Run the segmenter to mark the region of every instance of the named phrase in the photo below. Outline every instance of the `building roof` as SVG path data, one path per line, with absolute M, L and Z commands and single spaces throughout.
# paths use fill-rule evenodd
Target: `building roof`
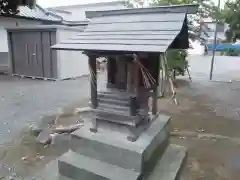
M 84 32 L 80 33 L 76 36 L 64 41 L 52 47 L 55 49 L 70 50 L 99 51 L 144 52 L 165 52 L 168 48 L 185 49 L 189 47 L 188 36 L 187 13 L 195 13 L 197 9 L 197 5 L 187 5 L 185 6 L 166 6 L 147 8 L 117 10 L 93 12 L 87 12 L 87 17 L 92 19 Z
M 7 15 L 1 14 L 1 16 L 9 17 L 20 18 L 35 20 L 48 21 L 57 22 L 61 22 L 62 20 L 63 19 L 59 16 L 52 13 L 50 13 L 44 9 L 39 6 L 40 5 L 36 5 L 32 8 L 27 7 L 29 6 L 19 6 L 18 10 L 20 11 L 15 15 Z
M 70 5 L 64 6 L 60 6 L 48 8 L 50 10 L 63 10 L 67 11 L 64 9 L 73 8 L 83 8 L 87 7 L 100 6 L 114 5 L 125 4 L 125 1 L 112 1 L 110 2 L 104 2 L 94 3 L 82 4 Z

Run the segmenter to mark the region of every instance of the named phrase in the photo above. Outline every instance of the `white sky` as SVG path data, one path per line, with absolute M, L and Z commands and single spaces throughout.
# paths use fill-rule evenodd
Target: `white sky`
M 48 7 L 68 5 L 81 4 L 93 3 L 102 2 L 117 1 L 115 0 L 37 0 L 37 3 L 43 7 Z M 223 7 L 226 0 L 220 0 L 221 2 L 221 6 Z M 219 1 L 217 0 L 213 0 L 217 3 Z

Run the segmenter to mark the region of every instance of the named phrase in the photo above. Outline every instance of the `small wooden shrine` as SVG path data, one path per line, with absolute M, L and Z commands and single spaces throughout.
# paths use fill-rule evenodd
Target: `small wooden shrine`
M 167 6 L 147 8 L 92 12 L 87 12 L 87 17 L 92 20 L 85 31 L 59 44 L 53 46 L 54 49 L 83 51 L 89 58 L 89 63 L 91 79 L 91 105 L 96 117 L 92 120 L 94 124 L 87 129 L 87 126 L 72 134 L 73 139 L 79 144 L 79 148 L 71 150 L 78 153 L 70 152 L 59 160 L 58 166 L 60 174 L 75 179 L 86 179 L 137 180 L 154 179 L 154 170 L 163 166 L 169 171 L 167 167 L 158 163 L 172 153 L 175 162 L 182 162 L 186 154 L 184 150 L 170 146 L 168 142 L 169 117 L 163 116 L 157 112 L 158 88 L 158 80 L 160 69 L 161 54 L 168 49 L 185 49 L 189 48 L 188 35 L 187 13 L 193 14 L 196 13 L 197 5 L 184 5 L 182 6 Z M 96 59 L 102 57 L 107 58 L 107 79 L 105 91 L 98 91 L 97 84 L 97 80 Z M 152 108 L 149 110 L 149 97 L 152 97 Z M 115 173 L 106 172 L 109 168 L 113 168 Z M 180 163 L 176 167 L 176 176 L 181 165 Z M 101 166 L 101 170 L 95 169 L 94 165 Z M 74 171 L 74 174 L 68 173 L 66 169 Z M 182 156 L 178 158 L 177 153 L 181 151 Z M 84 164 L 84 161 L 88 161 L 92 166 Z M 79 159 L 79 164 L 72 159 Z

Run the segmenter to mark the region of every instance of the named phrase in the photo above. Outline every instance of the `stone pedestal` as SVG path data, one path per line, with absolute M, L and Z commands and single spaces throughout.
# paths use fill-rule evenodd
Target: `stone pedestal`
M 176 179 L 179 174 L 182 165 L 186 156 L 186 152 L 185 148 L 173 145 L 169 145 L 169 124 L 170 118 L 163 115 L 158 115 L 158 117 L 143 131 L 135 142 L 131 142 L 127 140 L 125 131 L 117 131 L 109 126 L 99 127 L 98 133 L 93 133 L 89 131 L 88 123 L 81 129 L 73 133 L 71 143 L 77 144 L 78 146 L 74 146 L 65 154 L 56 161 L 51 163 L 47 168 L 48 171 L 42 173 L 44 179 L 59 180 L 66 180 L 70 179 L 75 180 L 172 180 Z M 56 171 L 49 172 L 50 167 L 55 169 Z

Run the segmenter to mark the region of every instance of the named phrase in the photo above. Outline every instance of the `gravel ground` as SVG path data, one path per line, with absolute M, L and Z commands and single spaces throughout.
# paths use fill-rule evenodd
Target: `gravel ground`
M 0 75 L 0 81 L 1 85 L 0 92 L 0 145 L 10 141 L 15 137 L 19 135 L 19 133 L 27 124 L 39 121 L 42 116 L 48 115 L 56 113 L 58 109 L 69 105 L 75 102 L 88 97 L 89 90 L 89 84 L 88 77 L 79 78 L 75 80 L 57 81 L 58 82 L 25 79 L 3 75 Z
M 159 99 L 160 111 L 172 116 L 172 130 L 197 132 L 200 129 L 207 133 L 216 134 L 236 138 L 240 138 L 240 119 L 239 115 L 240 102 L 238 97 L 240 96 L 240 83 L 236 81 L 229 83 L 225 81 L 234 80 L 238 80 L 238 70 L 240 73 L 240 67 L 237 60 L 226 57 L 217 57 L 214 78 L 226 82 L 210 82 L 207 80 L 209 72 L 211 58 L 202 56 L 190 56 L 190 69 L 193 80 L 191 84 L 185 76 L 178 81 L 177 97 L 181 103 L 178 107 L 171 103 L 170 98 Z M 70 105 L 87 97 L 89 85 L 88 78 L 82 78 L 75 80 L 56 82 L 34 81 L 2 76 L 0 79 L 3 87 L 0 91 L 2 98 L 0 101 L 0 123 L 8 122 L 3 129 L 1 125 L 0 143 L 7 139 L 11 139 L 21 128 L 20 127 L 37 120 L 40 116 L 55 112 L 58 108 Z M 188 180 L 234 180 L 239 179 L 237 175 L 240 169 L 239 163 L 234 160 L 239 159 L 238 153 L 240 148 L 237 144 L 228 141 L 206 139 L 208 140 L 173 137 L 172 141 L 177 144 L 183 145 L 189 148 L 189 156 L 188 165 L 183 174 L 183 179 Z M 10 157 L 9 166 L 14 167 L 20 176 L 24 178 L 32 171 L 37 171 L 45 166 L 45 164 L 58 156 L 67 149 L 56 148 L 45 149 L 35 144 L 31 139 L 26 139 L 25 143 L 9 149 L 4 162 L 5 163 L 9 162 L 7 157 Z M 31 154 L 34 156 L 39 153 L 44 156 L 44 160 L 40 162 L 35 162 L 29 165 L 21 161 L 21 157 Z M 8 129 L 16 133 L 9 133 Z M 12 157 L 13 153 L 17 156 Z

